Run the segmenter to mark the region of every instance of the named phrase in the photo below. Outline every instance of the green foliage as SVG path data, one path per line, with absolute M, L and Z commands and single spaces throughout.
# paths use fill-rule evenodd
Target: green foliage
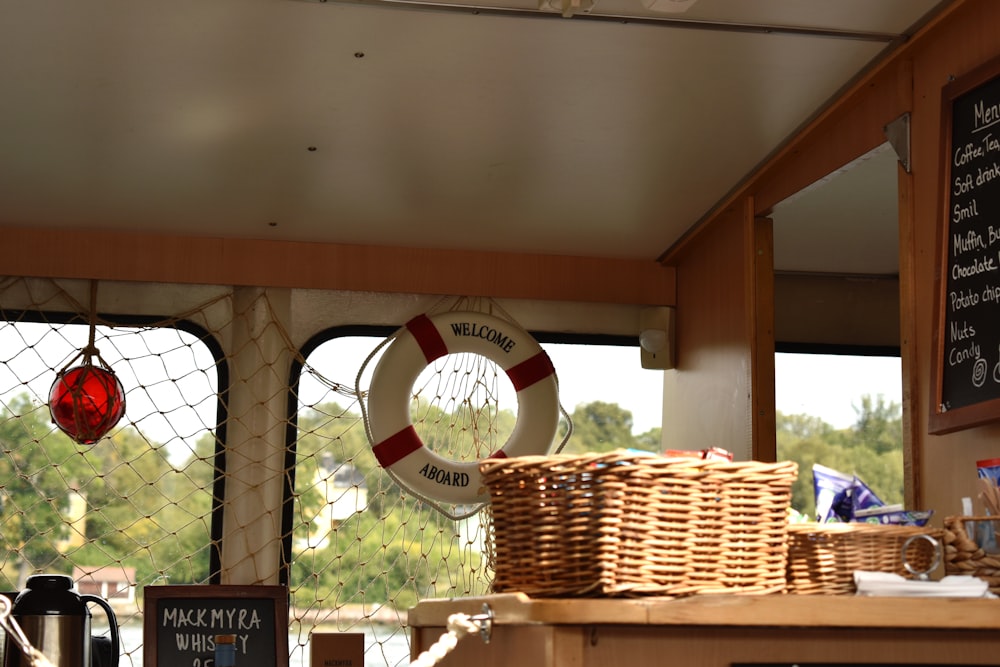
M 194 457 L 177 469 L 168 461 L 163 447 L 153 444 L 132 428 L 124 428 L 92 445 L 79 445 L 49 423 L 46 407 L 34 405 L 26 395 L 15 397 L 0 413 L 0 443 L 4 455 L 0 462 L 0 487 L 4 491 L 0 525 L 0 542 L 16 569 L 3 568 L 3 583 L 8 589 L 21 588 L 27 575 L 39 571 L 71 573 L 73 566 L 102 566 L 113 562 L 136 568 L 138 581 L 151 581 L 167 571 L 173 584 L 206 581 L 208 574 L 209 515 L 211 510 L 212 444 L 207 444 L 207 458 Z
M 632 448 L 653 452 L 661 452 L 663 448 L 662 443 L 662 431 L 661 427 L 655 427 L 644 433 L 637 435 Z
M 792 507 L 811 517 L 815 514 L 815 497 L 812 475 L 812 466 L 817 463 L 850 475 L 855 475 L 871 488 L 879 498 L 887 504 L 902 503 L 904 496 L 901 405 L 892 402 L 886 403 L 881 395 L 876 398 L 866 395 L 861 398 L 861 407 L 856 407 L 857 421 L 850 429 L 836 430 L 818 418 L 804 415 L 776 415 L 777 439 L 777 456 L 779 460 L 796 460 L 799 465 L 799 476 L 793 488 Z
M 458 523 L 447 519 L 434 509 L 409 498 L 379 466 L 372 453 L 358 414 L 347 412 L 336 403 L 317 406 L 300 414 L 297 450 L 295 511 L 300 533 L 296 534 L 290 581 L 296 605 L 330 607 L 346 604 L 389 603 L 400 609 L 414 605 L 418 599 L 456 590 L 455 583 L 465 572 L 481 569 L 481 556 L 471 550 L 458 552 Z M 410 414 L 423 443 L 441 456 L 453 459 L 481 458 L 504 444 L 512 431 L 515 419 L 510 411 L 495 413 L 458 406 L 454 417 L 437 407 L 415 401 Z M 365 509 L 331 525 L 317 520 L 325 505 L 325 478 L 349 465 L 364 479 L 368 499 Z M 305 526 L 311 526 L 309 543 L 314 548 L 304 548 Z M 468 591 L 468 583 L 457 590 Z
M 875 403 L 870 395 L 864 395 L 861 399 L 861 407 L 854 410 L 859 414 L 853 430 L 855 437 L 869 448 L 880 454 L 897 452 L 901 449 L 902 437 L 901 406 L 893 402 L 886 404 L 880 395 Z
M 571 416 L 573 430 L 563 452 L 570 453 L 608 452 L 617 449 L 636 449 L 654 452 L 662 451 L 662 439 L 661 428 L 657 427 L 638 435 L 633 435 L 633 417 L 631 412 L 614 403 L 596 401 L 577 405 Z M 568 425 L 565 420 L 560 420 L 558 435 L 560 441 L 566 436 Z
M 632 434 L 633 417 L 631 412 L 615 404 L 596 401 L 578 405 L 572 413 L 573 432 L 564 452 L 568 453 L 605 452 L 632 447 L 636 444 Z M 559 435 L 565 435 L 567 425 L 562 423 Z
M 211 433 L 200 438 L 185 461 L 171 462 L 163 448 L 129 427 L 92 446 L 79 446 L 49 424 L 47 409 L 22 396 L 14 399 L 0 412 L 0 482 L 3 504 L 0 514 L 0 543 L 7 555 L 3 586 L 15 589 L 33 571 L 69 572 L 73 565 L 99 566 L 114 563 L 136 567 L 140 583 L 168 572 L 171 584 L 207 581 L 215 442 Z M 456 536 L 460 526 L 406 495 L 376 463 L 359 416 L 332 402 L 299 413 L 294 505 L 297 526 L 310 526 L 328 504 L 322 481 L 334 470 L 348 463 L 368 488 L 365 510 L 331 525 L 304 549 L 299 533 L 290 572 L 297 604 L 330 607 L 351 603 L 388 603 L 404 609 L 424 597 L 473 591 L 483 583 L 463 579 L 482 568 L 481 556 Z M 777 414 L 778 458 L 798 461 L 801 471 L 793 493 L 793 506 L 809 514 L 814 511 L 811 467 L 816 462 L 862 478 L 887 503 L 901 502 L 903 495 L 901 413 L 899 405 L 863 396 L 854 427 L 837 431 L 817 417 Z M 448 458 L 479 458 L 503 445 L 514 429 L 515 414 L 456 405 L 453 414 L 423 403 L 413 403 L 411 415 L 425 444 Z M 634 436 L 632 413 L 614 403 L 595 402 L 578 405 L 572 414 L 573 432 L 565 452 L 602 452 L 620 448 L 660 451 L 662 447 L 659 427 Z M 65 520 L 76 490 L 86 501 L 85 541 L 69 548 L 75 527 Z M 561 422 L 558 437 L 565 437 L 569 424 Z
M 62 518 L 69 508 L 70 499 L 67 490 L 77 483 L 85 466 L 83 459 L 77 455 L 74 444 L 69 438 L 46 423 L 48 415 L 46 407 L 34 405 L 25 394 L 14 398 L 0 420 L 0 440 L 4 455 L 0 463 L 0 486 L 4 491 L 2 516 L 0 523 L 3 549 L 9 554 L 20 553 L 18 578 L 22 579 L 34 569 L 47 569 L 58 572 L 67 570 L 55 545 L 68 536 L 69 530 Z
M 439 596 L 443 592 L 454 590 L 454 581 L 460 570 L 480 569 L 481 557 L 473 552 L 456 554 L 457 525 L 426 508 L 418 508 L 409 512 L 400 504 L 397 510 L 382 516 L 370 511 L 356 513 L 333 528 L 329 535 L 329 542 L 319 548 L 302 550 L 293 558 L 291 579 L 295 604 L 305 608 L 317 605 L 328 608 L 348 604 L 392 603 L 397 609 L 408 608 L 422 598 Z

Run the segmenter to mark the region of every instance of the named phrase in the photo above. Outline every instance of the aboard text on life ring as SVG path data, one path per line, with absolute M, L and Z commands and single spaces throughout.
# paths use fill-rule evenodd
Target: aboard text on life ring
M 530 334 L 508 321 L 476 312 L 449 312 L 434 316 L 420 315 L 412 319 L 395 336 L 375 368 L 369 392 L 368 415 L 374 453 L 380 465 L 391 471 L 400 482 L 428 499 L 455 504 L 472 504 L 489 502 L 488 490 L 482 487 L 477 461 L 463 462 L 445 459 L 424 446 L 413 426 L 409 412 L 413 386 L 423 369 L 436 359 L 451 353 L 473 353 L 486 357 L 504 370 L 517 392 L 518 410 L 515 428 L 504 446 L 490 457 L 547 454 L 556 434 L 559 412 L 557 383 L 553 366 L 549 358 Z

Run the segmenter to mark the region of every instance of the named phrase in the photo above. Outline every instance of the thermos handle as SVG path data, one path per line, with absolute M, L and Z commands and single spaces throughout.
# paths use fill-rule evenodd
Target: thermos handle
M 116 666 L 119 664 L 120 652 L 120 642 L 119 629 L 116 616 L 110 604 L 102 598 L 95 595 L 83 594 L 79 596 L 85 603 L 92 602 L 97 604 L 103 608 L 108 618 L 111 637 L 111 656 L 112 664 Z

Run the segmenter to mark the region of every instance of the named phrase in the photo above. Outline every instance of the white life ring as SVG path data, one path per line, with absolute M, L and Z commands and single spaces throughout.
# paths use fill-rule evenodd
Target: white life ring
M 480 313 L 455 311 L 433 316 L 420 315 L 412 319 L 396 335 L 377 364 L 372 377 L 368 401 L 368 418 L 374 453 L 379 463 L 412 491 L 432 500 L 456 504 L 475 504 L 489 502 L 489 493 L 482 485 L 477 461 L 463 462 L 446 459 L 425 447 L 413 426 L 409 412 L 413 386 L 423 369 L 436 359 L 451 353 L 474 353 L 493 361 L 506 372 L 517 393 L 518 413 L 513 433 L 501 449 L 490 455 L 496 457 L 547 454 L 557 431 L 559 412 L 557 381 L 551 360 L 530 334 L 508 321 Z

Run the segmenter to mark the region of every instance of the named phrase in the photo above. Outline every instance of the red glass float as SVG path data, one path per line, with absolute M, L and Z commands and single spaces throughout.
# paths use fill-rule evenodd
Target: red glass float
M 125 411 L 125 398 L 123 386 L 115 374 L 109 369 L 86 363 L 60 372 L 50 390 L 49 405 L 52 420 L 59 428 L 77 442 L 83 444 L 92 444 L 98 441 L 120 421 Z

